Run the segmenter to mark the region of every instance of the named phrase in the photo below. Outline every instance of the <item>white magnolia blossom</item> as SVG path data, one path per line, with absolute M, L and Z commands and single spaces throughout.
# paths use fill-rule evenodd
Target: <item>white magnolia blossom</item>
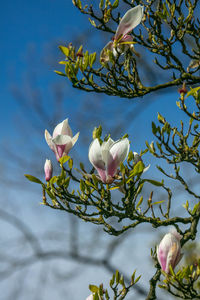
M 103 62 L 107 62 L 109 61 L 109 57 L 108 50 L 112 52 L 113 52 L 114 56 L 116 56 L 117 52 L 122 53 L 123 53 L 127 51 L 129 47 L 137 56 L 138 54 L 134 51 L 133 40 L 132 36 L 128 34 L 138 25 L 139 25 L 143 17 L 144 6 L 139 5 L 135 7 L 128 10 L 121 20 L 114 36 L 113 41 L 111 41 L 105 46 L 101 52 L 100 57 L 100 61 Z
M 173 269 L 174 269 L 181 259 L 183 255 L 181 252 L 181 248 L 180 241 L 182 237 L 175 229 L 174 230 L 164 236 L 160 243 L 157 247 L 157 257 L 162 270 L 166 272 L 167 273 L 169 273 L 169 268 L 170 264 Z
M 91 163 L 95 168 L 97 171 L 102 182 L 107 183 L 112 183 L 114 179 L 114 177 L 121 162 L 123 162 L 126 158 L 128 154 L 130 146 L 129 144 L 129 140 L 127 138 L 114 142 L 110 137 L 107 142 L 103 142 L 101 146 L 100 144 L 98 138 L 94 139 L 89 148 L 89 159 Z
M 50 134 L 46 129 L 45 132 L 45 138 L 47 143 L 56 156 L 56 159 L 59 161 L 60 158 L 68 154 L 68 153 L 73 146 L 76 142 L 79 136 L 79 132 L 73 137 L 71 128 L 70 127 L 68 123 L 68 119 L 65 119 L 65 120 L 57 125 L 54 130 L 52 137 Z
M 51 161 L 52 160 L 46 159 L 44 166 L 45 178 L 46 181 L 48 181 L 52 178 L 53 168 Z

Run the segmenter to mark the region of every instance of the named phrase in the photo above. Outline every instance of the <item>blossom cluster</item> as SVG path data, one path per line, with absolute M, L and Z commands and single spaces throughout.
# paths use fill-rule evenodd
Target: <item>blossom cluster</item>
M 114 141 L 110 138 L 100 144 L 99 138 L 95 138 L 91 143 L 89 147 L 88 157 L 90 162 L 99 174 L 95 176 L 104 183 L 110 184 L 117 178 L 119 166 L 121 162 L 124 162 L 128 155 L 130 148 L 130 143 L 127 137 L 116 141 Z M 173 230 L 165 235 L 157 248 L 157 258 L 162 270 L 169 275 L 170 272 L 170 265 L 173 269 L 178 264 L 182 257 L 180 241 L 182 237 L 176 230 Z M 54 130 L 52 137 L 46 129 L 45 131 L 45 138 L 48 145 L 55 155 L 59 163 L 60 158 L 67 155 L 78 139 L 79 133 L 74 136 L 73 135 L 67 119 L 57 125 Z M 51 161 L 47 159 L 44 166 L 45 176 L 45 180 L 48 181 L 52 178 L 53 167 Z M 134 162 L 136 163 L 141 160 L 141 157 L 134 151 Z M 146 171 L 149 166 L 143 170 Z
M 88 154 L 89 160 L 96 170 L 98 174 L 97 178 L 104 183 L 108 184 L 113 182 L 117 173 L 120 163 L 124 161 L 129 153 L 130 145 L 128 138 L 125 138 L 114 142 L 111 138 L 101 144 L 100 143 L 98 138 L 95 138 L 90 145 Z M 45 138 L 47 143 L 50 148 L 55 154 L 57 160 L 59 163 L 60 158 L 67 155 L 78 139 L 79 133 L 74 136 L 73 135 L 67 119 L 57 125 L 54 130 L 52 137 L 46 129 L 45 131 Z M 50 180 L 52 176 L 53 168 L 51 161 L 47 159 L 44 166 L 45 176 L 46 181 Z M 136 160 L 140 159 L 138 154 L 135 153 Z

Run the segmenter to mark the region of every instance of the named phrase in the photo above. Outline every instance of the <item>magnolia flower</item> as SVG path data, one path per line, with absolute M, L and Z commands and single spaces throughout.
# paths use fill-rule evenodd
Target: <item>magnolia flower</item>
M 51 161 L 51 160 L 46 159 L 44 166 L 45 178 L 46 181 L 48 181 L 52 178 L 53 168 Z
M 100 180 L 105 183 L 112 183 L 114 179 L 115 174 L 117 173 L 117 169 L 121 162 L 123 162 L 126 158 L 128 154 L 130 145 L 129 146 L 129 141 L 127 138 L 114 142 L 110 137 L 107 142 L 103 142 L 101 146 L 100 144 L 98 138 L 94 139 L 89 148 L 89 159 L 91 163 L 95 168 L 100 176 Z
M 121 20 L 114 36 L 113 41 L 111 41 L 105 46 L 101 52 L 100 56 L 100 60 L 101 62 L 105 62 L 109 61 L 109 57 L 108 50 L 112 52 L 113 52 L 114 56 L 117 56 L 117 52 L 121 53 L 125 52 L 129 47 L 133 52 L 134 50 L 133 43 L 133 39 L 131 35 L 128 34 L 141 22 L 143 15 L 143 6 L 139 5 L 135 7 L 128 10 Z M 134 54 L 138 55 L 137 53 Z
M 64 121 L 58 124 L 55 128 L 53 132 L 53 133 L 52 137 L 46 129 L 45 132 L 45 138 L 47 143 L 56 156 L 56 159 L 59 161 L 60 158 L 68 154 L 69 151 L 73 146 L 76 142 L 79 136 L 79 132 L 73 137 L 71 128 L 70 127 L 68 123 L 68 119 L 65 119 Z
M 174 269 L 177 264 L 178 264 L 182 257 L 180 241 L 182 237 L 174 228 L 174 230 L 164 236 L 162 240 L 157 248 L 157 257 L 160 265 L 163 271 L 164 271 L 169 274 L 169 268 L 170 264 L 173 269 Z

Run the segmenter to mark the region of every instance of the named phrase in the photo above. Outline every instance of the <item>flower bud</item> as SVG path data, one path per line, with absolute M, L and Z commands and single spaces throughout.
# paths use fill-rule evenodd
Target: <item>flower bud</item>
M 46 159 L 44 166 L 45 178 L 46 181 L 48 181 L 52 178 L 53 168 L 51 161 L 51 160 Z
M 175 229 L 174 230 L 164 236 L 160 243 L 157 247 L 157 257 L 162 270 L 169 274 L 169 268 L 170 264 L 173 269 L 174 269 L 181 259 L 183 254 L 181 254 L 181 248 L 180 241 L 182 237 Z

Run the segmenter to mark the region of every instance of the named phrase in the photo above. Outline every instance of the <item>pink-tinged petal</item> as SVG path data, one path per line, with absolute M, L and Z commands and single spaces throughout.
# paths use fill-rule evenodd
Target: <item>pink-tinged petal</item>
M 107 162 L 107 172 L 112 178 L 116 173 L 117 169 L 121 161 L 122 163 L 126 158 L 128 154 L 130 146 L 129 141 L 126 137 L 125 139 L 119 140 L 114 143 L 111 147 L 110 149 L 110 153 L 111 155 L 107 158 L 109 159 Z
M 107 183 L 107 175 L 105 170 L 101 168 L 96 167 L 96 169 L 99 175 L 101 180 L 103 183 Z
M 51 160 L 46 159 L 44 166 L 45 178 L 46 181 L 48 181 L 52 178 L 53 168 L 51 161 Z
M 139 5 L 127 11 L 126 13 L 121 20 L 115 34 L 115 40 L 118 40 L 120 37 L 125 35 L 131 31 L 141 22 L 143 15 L 143 10 L 144 10 L 143 6 Z
M 73 137 L 72 138 L 72 145 L 74 145 L 77 141 L 80 133 L 79 132 Z
M 106 175 L 105 164 L 102 157 L 101 147 L 98 139 L 94 139 L 89 148 L 89 152 L 88 156 L 91 163 L 94 166 L 98 173 L 101 179 L 105 184 L 106 180 Z
M 63 155 L 65 150 L 65 145 L 56 145 L 58 156 L 60 159 Z
M 127 34 L 124 36 L 123 37 L 120 41 L 121 42 L 133 42 L 133 37 Z
M 175 230 L 172 234 L 171 232 L 165 235 L 157 248 L 157 257 L 162 269 L 163 270 L 167 273 L 169 273 L 169 270 L 170 264 L 174 269 L 180 260 L 182 256 L 181 251 L 180 238 L 180 234 Z M 176 237 L 177 235 L 178 237 L 178 238 Z
M 72 140 L 70 136 L 66 135 L 58 135 L 51 141 L 53 141 L 56 147 L 57 154 L 56 157 L 58 161 L 62 156 L 67 155 L 69 151 L 72 147 Z
M 161 269 L 165 271 L 166 267 L 166 262 L 167 256 L 166 258 L 167 254 L 159 247 L 157 247 L 157 257 L 161 267 Z
M 134 47 L 133 40 L 132 36 L 129 35 L 125 35 L 122 39 L 119 44 L 122 49 L 122 45 L 124 48 L 122 52 L 126 52 L 129 48 L 137 57 L 140 57 L 140 54 L 137 52 L 136 51 Z M 123 44 L 123 43 L 127 43 L 128 44 Z
M 107 62 L 109 61 L 109 57 L 108 50 L 111 51 L 113 51 L 113 42 L 111 41 L 109 42 L 108 42 L 104 48 L 102 50 L 100 54 L 100 62 L 103 63 Z

